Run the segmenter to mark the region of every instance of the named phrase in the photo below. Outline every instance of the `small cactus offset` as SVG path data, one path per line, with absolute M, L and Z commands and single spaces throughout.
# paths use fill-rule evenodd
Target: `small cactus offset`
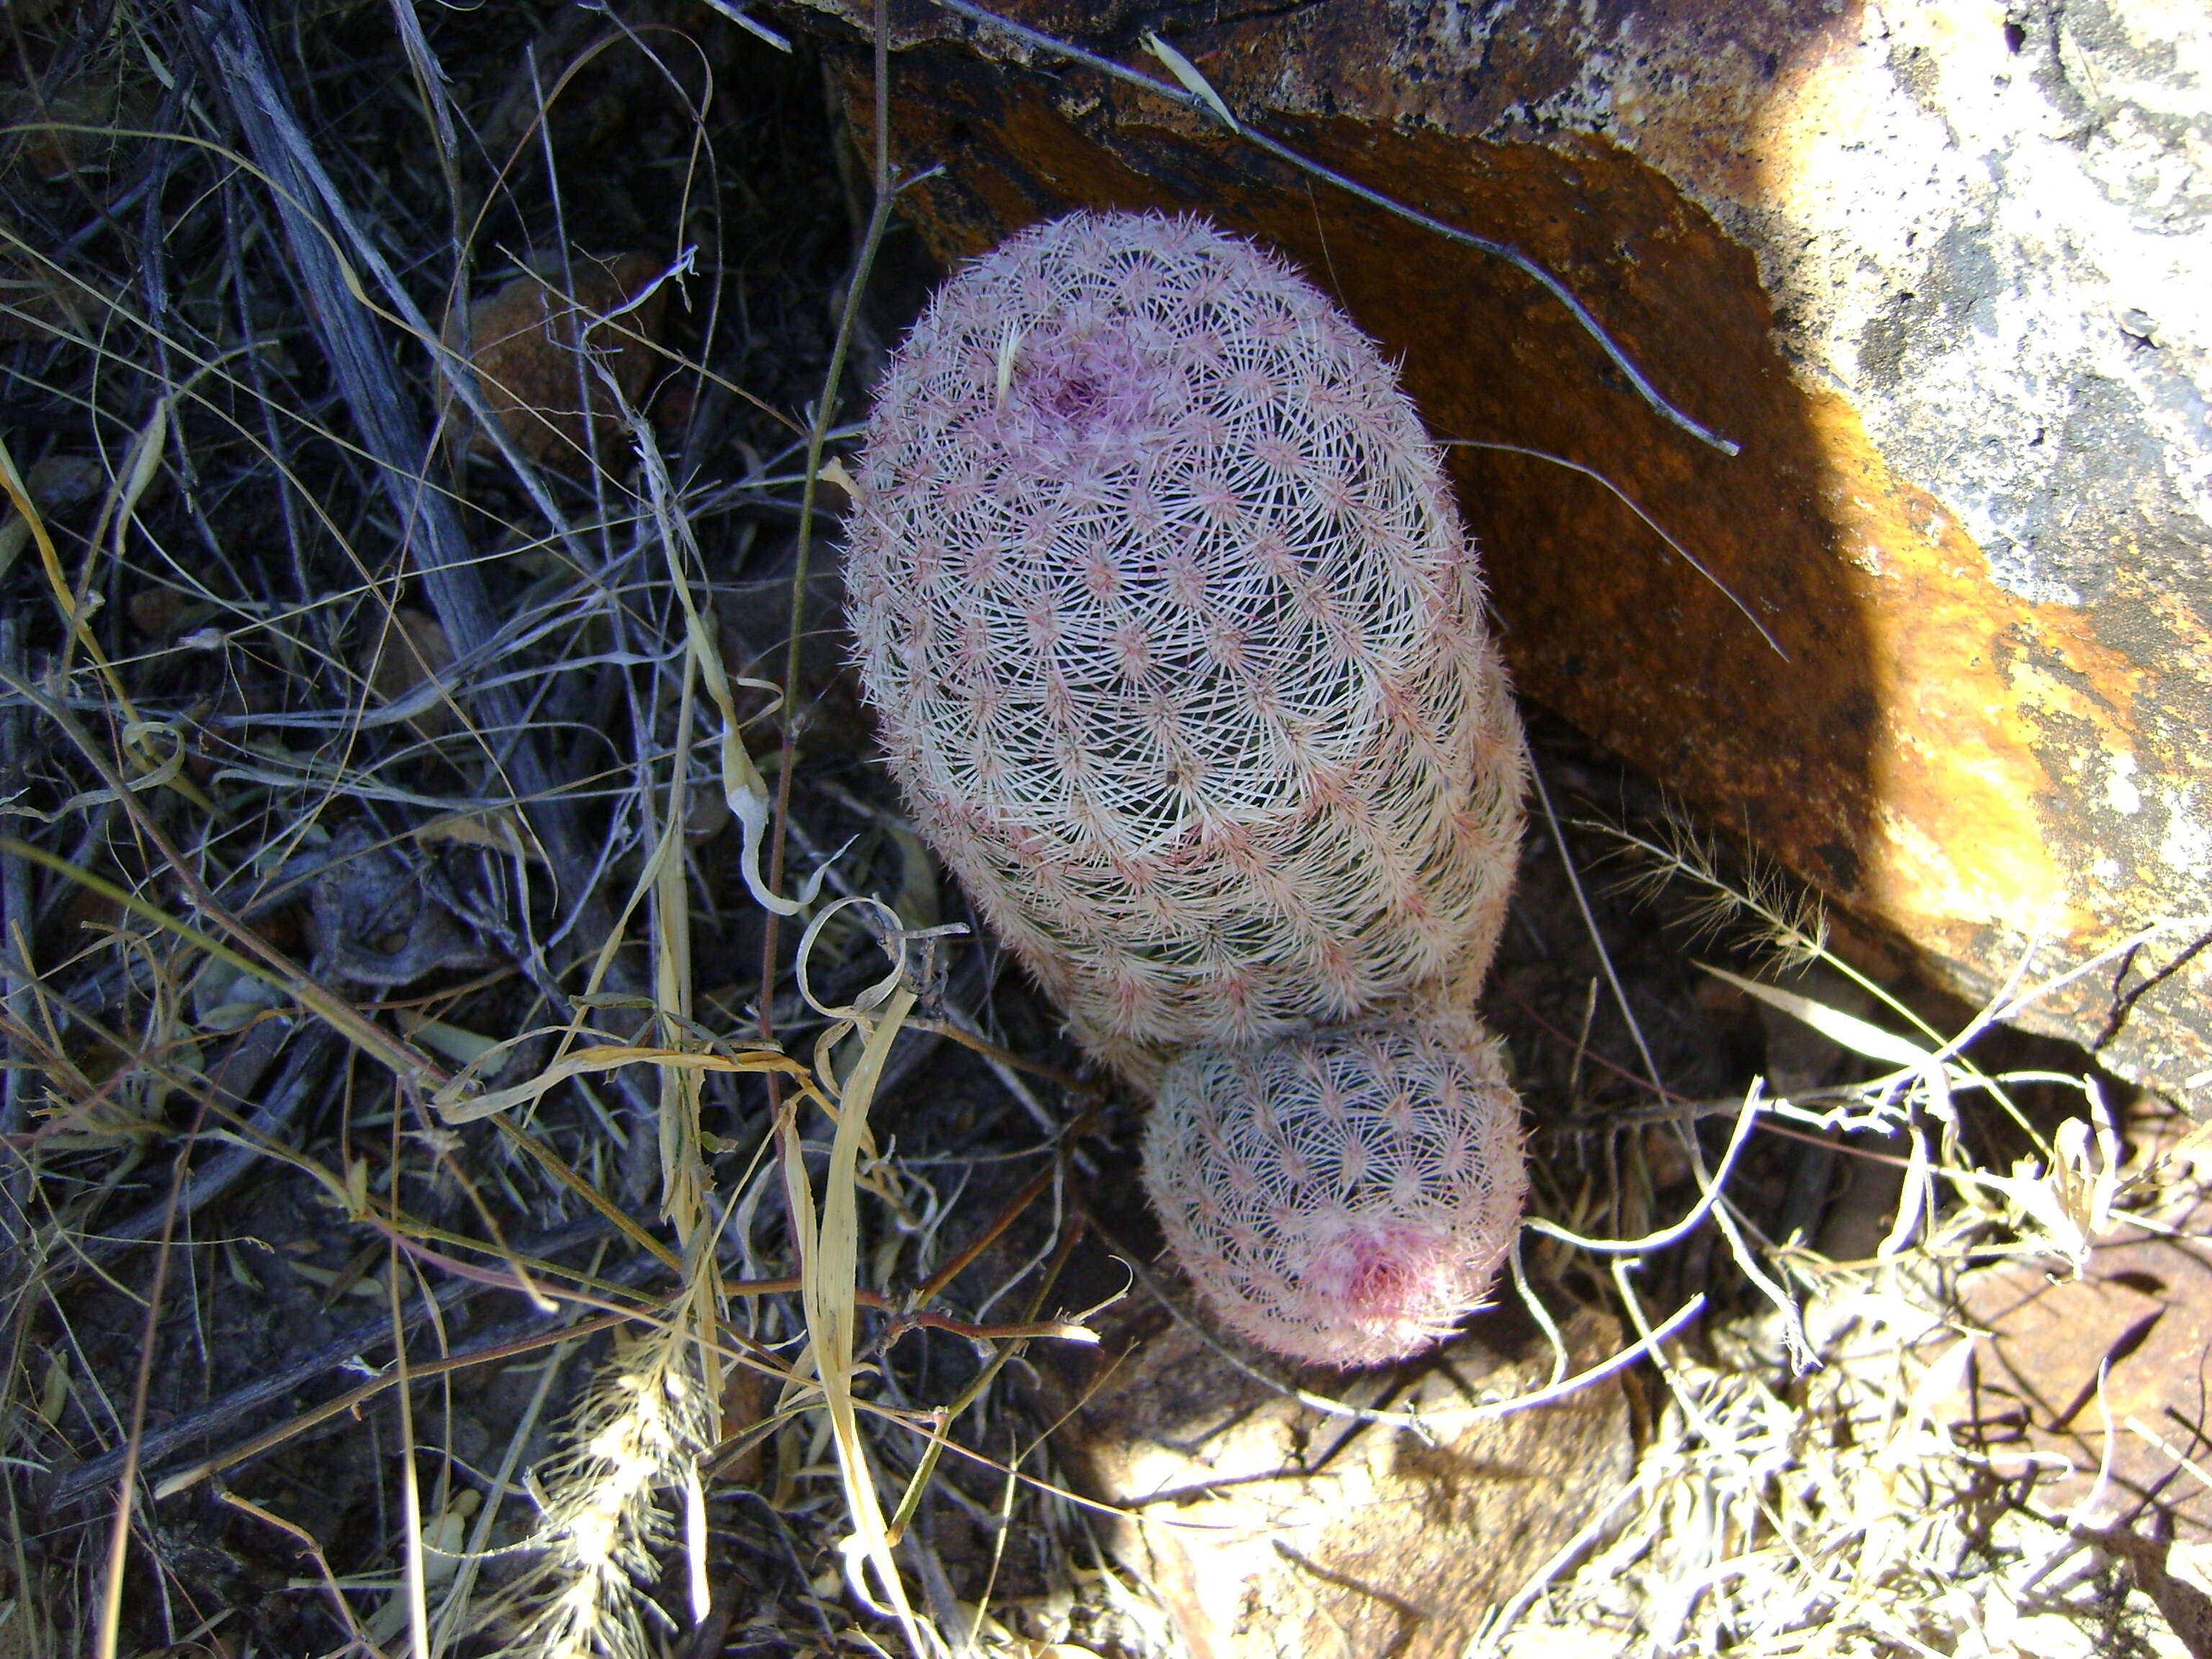
M 1144 1182 L 1173 1249 L 1202 1299 L 1228 1328 L 1274 1352 L 1306 1363 L 1348 1367 L 1378 1364 L 1419 1352 L 1481 1304 L 1516 1230 L 1525 1186 L 1517 1097 L 1505 1082 L 1494 1046 L 1471 1018 L 1433 1012 L 1418 1018 L 1290 1036 L 1255 1048 L 1193 1048 L 1168 1067 L 1146 1129 Z
M 1486 632 L 1479 568 L 1431 443 L 1377 350 L 1313 287 L 1276 257 L 1192 218 L 1081 214 L 1027 229 L 948 280 L 893 358 L 867 426 L 848 534 L 848 580 L 860 670 L 893 768 L 923 832 L 1094 1053 L 1147 1085 L 1184 1044 L 1240 1044 L 1404 1005 L 1470 1000 L 1500 927 L 1516 849 L 1525 756 L 1501 665 Z

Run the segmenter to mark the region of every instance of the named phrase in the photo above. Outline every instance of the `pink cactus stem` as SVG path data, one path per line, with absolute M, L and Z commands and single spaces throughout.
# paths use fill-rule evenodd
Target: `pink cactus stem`
M 1278 258 L 1191 217 L 1081 213 L 1026 229 L 946 281 L 892 359 L 866 429 L 848 532 L 848 604 L 861 679 L 917 825 L 1093 1052 L 1148 1086 L 1183 1044 L 1240 1044 L 1413 1002 L 1471 1000 L 1501 926 L 1520 830 L 1525 751 L 1501 664 L 1486 632 L 1479 567 L 1432 445 L 1382 356 L 1320 292 Z
M 1229 1329 L 1303 1364 L 1362 1368 L 1407 1357 L 1448 1334 L 1462 1317 L 1481 1306 L 1516 1230 L 1526 1184 L 1516 1097 L 1504 1079 L 1495 1045 L 1471 1018 L 1431 1012 L 1418 1018 L 1319 1031 L 1247 1048 L 1193 1048 L 1166 1070 L 1143 1148 L 1145 1182 L 1173 1251 L 1201 1299 Z

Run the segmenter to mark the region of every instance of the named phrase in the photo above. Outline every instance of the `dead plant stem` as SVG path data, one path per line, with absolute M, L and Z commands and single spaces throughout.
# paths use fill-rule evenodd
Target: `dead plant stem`
M 4 1009 L 9 1033 L 0 1080 L 0 1263 L 17 1268 L 27 1231 L 28 1165 L 9 1140 L 22 1130 L 33 1073 L 13 1032 L 28 1030 L 35 921 L 29 861 L 6 843 L 21 840 L 21 817 L 5 805 L 20 785 L 25 763 L 27 735 L 22 705 L 11 700 L 0 706 L 0 1009 Z M 0 675 L 19 679 L 25 674 L 21 617 L 11 611 L 0 615 Z
M 95 1659 L 118 1659 L 124 1580 L 128 1565 L 131 1533 L 144 1431 L 176 1224 L 187 1176 L 189 1148 L 197 1140 L 208 1115 L 208 1097 L 203 1096 L 173 1169 L 163 1224 L 156 1249 L 153 1280 L 146 1297 L 129 1420 L 117 1484 L 115 1514 L 109 1536 L 107 1568 L 99 1613 L 94 1649 Z
M 193 942 L 258 977 L 270 979 L 373 1057 L 387 1066 L 404 1084 L 434 1090 L 450 1080 L 444 1069 L 360 1013 L 351 1004 L 321 985 L 221 903 L 112 766 L 92 737 L 70 713 L 12 672 L 0 668 L 0 682 L 58 726 L 169 868 L 194 908 L 244 950 L 235 950 L 170 918 L 139 896 L 11 836 L 3 848 L 87 884 L 150 920 L 193 939 Z
M 888 54 L 884 0 L 877 0 L 874 35 L 876 119 L 873 204 L 854 268 L 847 284 L 823 387 L 809 422 L 800 510 L 796 531 L 791 605 L 786 652 L 779 770 L 767 881 L 770 890 L 781 891 L 790 804 L 802 711 L 799 682 L 815 511 L 823 457 L 862 301 L 896 198 L 889 157 L 888 108 Z M 772 910 L 766 918 L 759 1001 L 760 1028 L 764 1037 L 773 1037 L 773 991 L 776 982 L 780 919 Z

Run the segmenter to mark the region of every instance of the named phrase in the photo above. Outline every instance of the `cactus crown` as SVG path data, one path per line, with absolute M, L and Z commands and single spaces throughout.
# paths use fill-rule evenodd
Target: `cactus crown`
M 947 282 L 896 356 L 879 393 L 857 471 L 862 502 L 848 525 L 848 579 L 861 676 L 920 826 L 1095 1051 L 1146 1083 L 1181 1043 L 1246 1041 L 1472 984 L 1488 959 L 1510 877 L 1523 759 L 1500 667 L 1483 628 L 1480 574 L 1432 447 L 1385 362 L 1322 295 L 1274 256 L 1193 219 L 1079 214 L 1024 231 Z
M 1202 1297 L 1228 1327 L 1272 1350 L 1309 1363 L 1354 1367 L 1399 1358 L 1427 1346 L 1480 1304 L 1515 1233 L 1525 1185 L 1516 1095 L 1505 1083 L 1495 1049 L 1469 1018 L 1440 1015 L 1319 1032 L 1247 1049 L 1194 1048 L 1167 1069 L 1146 1133 L 1145 1182 L 1171 1246 Z

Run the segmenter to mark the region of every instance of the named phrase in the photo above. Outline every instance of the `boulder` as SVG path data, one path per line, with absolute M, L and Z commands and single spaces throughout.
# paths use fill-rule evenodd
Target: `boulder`
M 1045 1373 L 1055 1446 L 1086 1492 L 1121 1511 L 1100 1527 L 1109 1548 L 1159 1598 L 1193 1659 L 1457 1659 L 1492 1609 L 1512 1598 L 1620 1494 L 1634 1469 L 1635 1444 L 1627 1388 L 1613 1375 L 1540 1407 L 1484 1419 L 1467 1408 L 1543 1390 L 1552 1379 L 1553 1352 L 1525 1321 L 1501 1310 L 1411 1370 L 1300 1376 L 1333 1397 L 1423 1421 L 1424 1431 L 1314 1410 L 1259 1374 L 1279 1363 L 1246 1347 L 1228 1348 L 1163 1318 L 1134 1321 L 1076 1376 Z M 1583 1310 L 1559 1333 L 1573 1375 L 1611 1358 L 1632 1341 L 1611 1316 Z
M 1521 690 L 1607 743 L 1706 814 L 1906 941 L 1942 978 L 1977 998 L 2002 987 L 2035 944 L 2031 984 L 2163 922 L 2162 930 L 2021 1011 L 2023 1023 L 2083 1042 L 2114 1068 L 2207 1109 L 2212 1101 L 2212 16 L 2180 0 L 1938 0 L 1887 8 L 1859 0 L 1510 0 L 1476 7 L 1375 0 L 1239 12 L 1190 4 L 1001 0 L 1001 14 L 1168 82 L 1141 41 L 1158 29 L 1246 120 L 1338 173 L 1455 227 L 1516 246 L 1569 285 L 1667 398 L 1741 447 L 1727 456 L 1655 414 L 1559 303 L 1522 272 L 1298 170 L 1189 110 L 969 18 L 905 0 L 893 7 L 892 143 L 902 169 L 944 168 L 906 199 L 938 255 L 957 258 L 1035 218 L 1082 205 L 1193 209 L 1290 252 L 1390 350 L 1454 464 Z M 860 133 L 872 123 L 866 0 L 811 0 Z M 1600 484 L 1530 450 L 1600 471 L 1705 567 L 1697 569 Z

